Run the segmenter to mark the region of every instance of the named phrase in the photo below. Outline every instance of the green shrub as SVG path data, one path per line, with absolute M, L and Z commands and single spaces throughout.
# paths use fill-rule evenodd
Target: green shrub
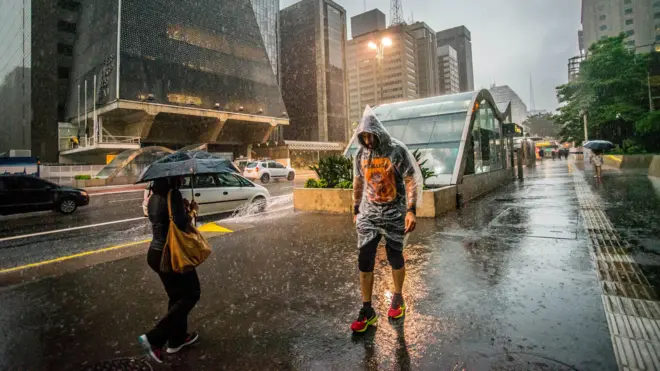
M 353 162 L 351 158 L 348 158 L 341 155 L 333 155 L 320 159 L 319 164 L 309 168 L 315 172 L 319 179 L 320 188 L 336 188 L 339 183 L 343 181 L 352 181 L 353 177 Z M 321 186 L 325 183 L 325 187 Z
M 306 188 L 319 188 L 319 185 L 316 179 L 311 178 L 307 180 L 304 186 Z
M 424 185 L 423 183 L 423 188 L 427 190 L 426 182 L 427 180 L 435 175 L 434 171 L 429 169 L 428 167 L 425 167 L 425 165 L 428 160 L 423 160 L 425 161 L 420 162 L 421 156 L 421 152 L 420 154 L 419 149 L 418 149 L 413 152 L 413 155 L 419 166 L 422 174 Z
M 339 182 L 335 188 L 348 189 L 352 189 L 353 187 L 353 182 L 351 181 L 346 180 Z
M 89 175 L 77 175 L 73 178 L 75 178 L 75 180 L 90 180 L 91 178 L 91 176 Z

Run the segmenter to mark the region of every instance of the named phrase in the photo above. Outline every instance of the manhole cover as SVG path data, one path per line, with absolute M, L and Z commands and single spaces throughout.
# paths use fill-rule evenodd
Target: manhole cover
M 81 371 L 152 371 L 153 369 L 149 363 L 145 360 L 127 358 L 125 359 L 117 359 L 105 361 L 91 365 L 86 366 L 81 369 Z

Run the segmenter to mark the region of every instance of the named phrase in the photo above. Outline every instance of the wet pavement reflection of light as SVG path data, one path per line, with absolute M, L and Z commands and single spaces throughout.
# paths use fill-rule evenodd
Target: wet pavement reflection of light
M 452 370 L 512 369 L 559 370 L 606 370 L 616 368 L 600 295 L 600 287 L 584 236 L 577 227 L 575 193 L 564 163 L 543 165 L 523 183 L 514 183 L 459 210 L 436 220 L 421 220 L 406 249 L 407 277 L 403 292 L 409 309 L 404 321 L 390 323 L 386 317 L 392 278 L 384 251 L 378 250 L 374 307 L 381 316 L 377 328 L 362 336 L 352 336 L 347 328 L 360 307 L 354 227 L 347 216 L 285 212 L 283 217 L 250 222 L 254 227 L 213 239 L 214 253 L 199 270 L 203 297 L 191 317 L 191 325 L 201 332 L 202 344 L 168 359 L 169 368 L 204 370 L 310 369 L 315 370 L 391 369 Z M 146 267 L 144 255 L 103 264 L 59 277 L 0 291 L 0 350 L 8 356 L 0 360 L 0 369 L 12 365 L 28 369 L 79 369 L 82 363 L 141 354 L 135 337 L 155 321 L 167 302 L 157 277 Z M 36 346 L 40 352 L 28 352 Z

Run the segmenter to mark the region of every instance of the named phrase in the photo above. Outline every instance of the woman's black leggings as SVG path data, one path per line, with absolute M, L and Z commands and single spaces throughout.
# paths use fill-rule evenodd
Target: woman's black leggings
M 360 272 L 373 272 L 375 265 L 376 255 L 381 236 L 378 236 L 361 247 L 359 252 L 358 263 Z M 388 240 L 386 238 L 386 250 L 387 258 L 393 270 L 397 270 L 403 268 L 405 264 L 403 254 L 401 250 L 393 249 L 390 245 Z

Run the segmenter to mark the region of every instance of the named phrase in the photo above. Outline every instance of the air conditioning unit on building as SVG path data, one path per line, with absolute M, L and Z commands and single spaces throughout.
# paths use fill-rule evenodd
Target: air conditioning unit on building
M 27 150 L 23 149 L 23 150 L 22 150 L 13 149 L 9 150 L 9 157 L 31 157 L 31 150 Z

